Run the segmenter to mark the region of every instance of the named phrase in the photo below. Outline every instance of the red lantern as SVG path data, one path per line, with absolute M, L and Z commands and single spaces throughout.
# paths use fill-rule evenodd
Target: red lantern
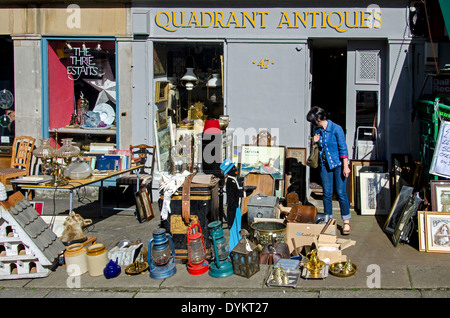
M 208 263 L 206 259 L 206 250 L 202 234 L 201 228 L 199 222 L 193 222 L 190 226 L 187 233 L 188 259 L 188 264 L 187 268 L 189 273 L 193 275 L 200 275 L 208 271 Z

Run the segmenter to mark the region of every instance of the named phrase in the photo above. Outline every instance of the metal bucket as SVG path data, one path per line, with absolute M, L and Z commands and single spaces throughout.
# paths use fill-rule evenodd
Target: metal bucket
M 286 224 L 278 222 L 257 222 L 250 225 L 253 232 L 253 237 L 255 242 L 261 250 L 267 243 L 274 243 L 285 242 L 286 236 Z

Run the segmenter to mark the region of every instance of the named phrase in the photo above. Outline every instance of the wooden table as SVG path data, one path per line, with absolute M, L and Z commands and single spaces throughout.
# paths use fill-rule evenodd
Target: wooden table
M 128 172 L 135 171 L 137 180 L 137 191 L 139 188 L 139 170 L 145 166 L 143 165 L 138 165 L 127 169 L 116 171 L 110 171 L 104 175 L 93 175 L 88 178 L 84 179 L 76 180 L 64 180 L 68 182 L 61 185 L 54 185 L 51 181 L 46 183 L 38 184 L 32 184 L 20 183 L 20 178 L 12 180 L 16 185 L 22 189 L 27 190 L 39 190 L 56 191 L 58 190 L 63 191 L 67 191 L 70 193 L 69 206 L 69 211 L 72 211 L 73 207 L 73 191 L 86 186 L 91 185 L 97 182 L 100 182 L 100 193 L 99 191 L 100 199 L 99 197 L 100 205 L 100 217 L 104 216 L 103 215 L 103 209 L 107 208 L 112 209 L 126 210 L 126 208 L 104 207 L 103 202 L 103 181 L 108 179 Z

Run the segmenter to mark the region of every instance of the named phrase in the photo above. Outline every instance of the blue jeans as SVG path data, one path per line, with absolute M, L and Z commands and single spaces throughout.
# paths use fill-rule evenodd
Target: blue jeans
M 346 184 L 347 178 L 344 177 L 342 173 L 342 167 L 340 166 L 330 170 L 326 164 L 321 165 L 320 175 L 321 177 L 323 189 L 323 197 L 324 213 L 325 213 L 332 217 L 332 207 L 333 185 L 334 181 L 338 197 L 342 220 L 349 220 L 351 217 L 349 206 L 349 202 L 346 190 Z

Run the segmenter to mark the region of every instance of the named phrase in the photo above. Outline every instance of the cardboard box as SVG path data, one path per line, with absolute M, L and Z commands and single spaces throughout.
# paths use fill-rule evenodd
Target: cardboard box
M 295 242 L 295 247 L 300 248 L 303 246 L 312 245 L 317 238 L 318 235 L 323 231 L 326 224 L 320 224 L 298 223 L 287 223 L 286 232 L 286 242 L 288 245 L 291 254 L 294 250 L 294 245 L 292 240 L 296 241 Z M 329 234 L 336 235 L 337 231 L 337 224 L 334 218 L 325 230 L 324 233 Z
M 338 262 L 343 262 L 347 261 L 347 256 L 342 254 L 343 250 L 355 244 L 356 241 L 337 238 L 335 235 L 324 234 L 320 234 L 315 242 L 317 253 L 318 259 L 326 261 L 327 258 L 330 264 Z

